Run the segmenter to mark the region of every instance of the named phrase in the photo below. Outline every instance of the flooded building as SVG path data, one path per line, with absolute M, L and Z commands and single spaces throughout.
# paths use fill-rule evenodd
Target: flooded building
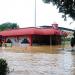
M 58 27 L 58 24 L 52 24 L 52 27 L 50 28 L 40 28 L 42 27 L 38 28 L 34 27 L 22 28 L 9 30 L 1 31 L 0 34 L 1 35 L 3 36 L 3 41 L 6 43 L 12 43 L 13 46 L 19 46 L 29 44 L 30 46 L 35 45 L 56 45 L 61 44 L 61 40 L 62 42 L 61 38 L 62 36 L 66 36 L 67 35 L 66 32 L 62 32 Z

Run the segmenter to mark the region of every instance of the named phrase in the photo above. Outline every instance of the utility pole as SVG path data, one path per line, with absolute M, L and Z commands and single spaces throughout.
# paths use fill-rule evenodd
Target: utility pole
M 34 22 L 36 28 L 36 0 L 35 1 L 35 17 L 34 15 L 35 19 L 34 17 L 35 21 L 34 19 L 35 23 Z

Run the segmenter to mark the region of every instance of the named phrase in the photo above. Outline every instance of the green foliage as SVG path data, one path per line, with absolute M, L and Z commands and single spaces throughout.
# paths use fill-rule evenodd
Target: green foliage
M 51 1 L 49 0 L 43 0 L 44 3 L 49 3 Z
M 73 34 L 73 35 L 75 39 L 75 31 Z
M 8 71 L 8 65 L 5 59 L 0 58 L 0 75 L 6 75 Z
M 6 22 L 6 23 L 1 24 L 0 27 L 1 32 L 2 30 L 11 29 L 15 29 L 20 27 L 15 23 Z
M 2 44 L 0 42 L 0 47 L 2 47 Z
M 73 34 L 73 38 L 71 38 L 71 46 L 73 47 L 75 44 L 75 31 Z
M 52 2 L 54 6 L 55 4 L 59 10 L 59 12 L 63 13 L 65 14 L 61 17 L 65 18 L 63 19 L 66 20 L 66 15 L 70 15 L 68 16 L 75 20 L 75 0 L 43 0 L 44 3 L 48 3 Z

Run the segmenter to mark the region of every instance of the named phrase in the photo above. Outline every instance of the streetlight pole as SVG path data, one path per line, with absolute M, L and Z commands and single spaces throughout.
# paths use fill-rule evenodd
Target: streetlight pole
M 36 28 L 36 0 L 35 1 L 35 17 L 34 15 L 35 19 L 34 17 L 35 21 L 34 19 L 35 23 L 34 22 Z

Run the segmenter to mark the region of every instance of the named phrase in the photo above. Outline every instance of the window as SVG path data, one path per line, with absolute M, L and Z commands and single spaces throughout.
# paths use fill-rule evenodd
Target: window
M 9 39 L 5 42 L 7 43 L 11 43 L 13 42 Z
M 29 43 L 27 39 L 23 39 L 21 43 Z

